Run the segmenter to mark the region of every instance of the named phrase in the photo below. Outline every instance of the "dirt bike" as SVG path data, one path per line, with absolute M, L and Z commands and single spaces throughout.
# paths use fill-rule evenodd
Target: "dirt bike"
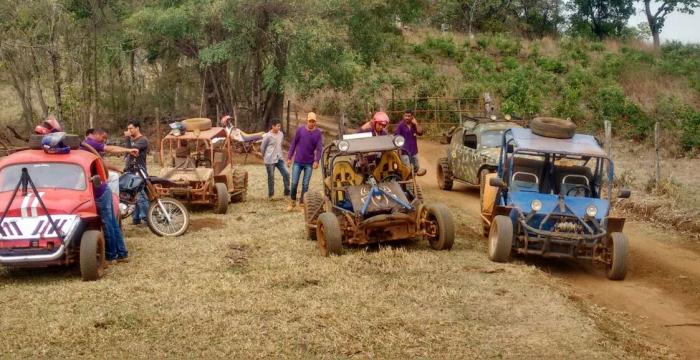
M 144 192 L 150 204 L 146 213 L 146 217 L 147 225 L 153 233 L 159 236 L 179 236 L 185 233 L 189 227 L 190 219 L 190 215 L 186 207 L 179 201 L 175 199 L 166 197 L 160 197 L 154 185 L 160 183 L 168 183 L 168 180 L 152 176 L 148 176 L 143 168 L 136 165 L 131 165 L 127 169 L 119 178 L 119 188 L 120 214 L 122 219 L 129 217 L 136 210 L 139 193 Z

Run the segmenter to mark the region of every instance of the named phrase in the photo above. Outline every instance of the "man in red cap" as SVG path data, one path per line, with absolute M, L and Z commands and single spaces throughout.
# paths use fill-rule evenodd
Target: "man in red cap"
M 358 132 L 372 132 L 372 136 L 388 135 L 387 131 L 386 129 L 389 123 L 389 119 L 388 115 L 384 112 L 379 112 L 375 113 L 372 119 L 364 124 L 359 128 Z

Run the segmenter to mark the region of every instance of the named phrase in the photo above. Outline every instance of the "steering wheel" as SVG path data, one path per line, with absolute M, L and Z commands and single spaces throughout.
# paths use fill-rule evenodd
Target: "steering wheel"
M 390 173 L 381 180 L 381 182 L 400 181 L 401 181 L 401 179 L 400 175 L 397 174 L 392 172 L 393 173 Z
M 566 196 L 583 197 L 589 197 L 590 195 L 590 190 L 587 185 L 576 185 L 566 191 Z
M 212 163 L 210 159 L 203 157 L 198 158 L 195 165 L 197 167 L 203 166 L 201 167 L 212 167 Z

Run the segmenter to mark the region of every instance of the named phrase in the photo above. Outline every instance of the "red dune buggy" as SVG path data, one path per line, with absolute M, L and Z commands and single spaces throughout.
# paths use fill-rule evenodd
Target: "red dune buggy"
M 96 280 L 102 276 L 105 263 L 105 242 L 94 196 L 95 187 L 107 181 L 107 172 L 100 158 L 92 153 L 78 148 L 80 141 L 77 136 L 67 135 L 66 146 L 71 149 L 66 153 L 48 153 L 41 149 L 40 140 L 31 139 L 29 149 L 18 151 L 0 160 L 0 264 L 10 267 L 45 267 L 55 265 L 71 265 L 79 262 L 82 280 Z M 114 195 L 115 214 L 118 214 L 118 198 Z

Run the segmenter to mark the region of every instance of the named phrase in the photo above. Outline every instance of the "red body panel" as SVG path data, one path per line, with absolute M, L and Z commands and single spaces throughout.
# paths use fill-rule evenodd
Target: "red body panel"
M 86 185 L 85 190 L 74 190 L 50 188 L 37 188 L 38 193 L 42 194 L 41 199 L 51 215 L 77 215 L 84 221 L 93 223 L 99 220 L 94 194 L 93 186 L 90 181 L 91 165 L 96 164 L 97 173 L 103 182 L 107 182 L 107 174 L 96 156 L 88 151 L 74 150 L 67 154 L 48 154 L 41 150 L 26 150 L 14 153 L 0 160 L 0 169 L 10 165 L 19 164 L 44 163 L 67 163 L 79 165 L 85 173 Z M 46 214 L 30 187 L 25 195 L 20 189 L 12 198 L 12 191 L 0 192 L 0 216 L 9 202 L 13 202 L 5 215 L 9 218 L 14 218 L 40 217 Z M 18 249 L 26 248 L 49 249 L 56 248 L 61 245 L 61 240 L 57 237 L 50 235 L 37 240 L 9 239 L 0 241 L 0 248 L 7 249 L 13 248 Z M 115 211 L 118 211 L 118 197 L 114 196 Z M 37 263 L 38 267 L 46 264 Z

